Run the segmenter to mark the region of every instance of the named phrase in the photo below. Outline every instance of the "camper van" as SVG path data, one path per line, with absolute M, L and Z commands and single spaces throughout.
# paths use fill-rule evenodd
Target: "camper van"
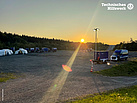
M 111 57 L 111 60 L 114 61 L 123 60 L 127 60 L 128 56 L 128 50 L 123 50 L 125 49 L 118 50 L 116 49 Z

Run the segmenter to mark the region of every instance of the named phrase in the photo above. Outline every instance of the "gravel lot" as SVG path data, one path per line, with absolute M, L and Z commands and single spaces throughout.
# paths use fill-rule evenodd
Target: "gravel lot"
M 65 51 L 61 50 L 63 51 L 58 51 L 54 53 L 53 52 L 45 53 L 33 53 L 26 55 L 14 55 L 10 56 L 0 57 L 0 71 L 3 72 L 15 72 L 19 74 L 25 75 L 23 77 L 5 82 L 6 83 L 0 83 L 0 89 L 5 89 L 4 90 L 4 101 L 1 103 L 39 103 L 44 95 L 45 93 L 51 85 L 54 80 L 62 70 L 62 64 L 66 64 L 69 59 L 73 53 L 75 51 Z M 92 74 L 90 71 L 91 66 L 89 60 L 93 58 L 93 52 L 88 53 L 90 52 L 79 51 L 74 62 L 72 66 L 72 72 L 69 73 L 67 78 L 61 91 L 59 96 L 58 101 L 60 101 L 73 98 L 78 96 L 82 96 L 88 94 L 99 93 L 103 91 L 107 91 L 111 89 L 128 86 L 133 85 L 137 85 L 137 76 L 133 77 L 109 77 L 98 75 Z M 111 62 L 110 61 L 111 65 L 101 64 L 94 65 L 94 70 L 96 71 L 109 68 L 116 64 L 118 62 Z M 131 57 L 137 57 L 137 52 L 130 52 L 129 55 Z M 1 100 L 1 90 L 0 91 L 0 102 Z M 45 101 L 45 103 L 48 103 L 48 101 Z M 120 61 L 123 62 L 127 62 L 125 61 Z

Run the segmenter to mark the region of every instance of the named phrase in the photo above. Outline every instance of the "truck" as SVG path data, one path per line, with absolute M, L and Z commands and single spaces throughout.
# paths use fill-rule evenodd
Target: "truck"
M 114 55 L 111 55 L 110 59 L 113 61 L 126 60 L 127 60 L 128 56 L 128 50 L 123 49 L 117 50 L 119 49 L 116 49 L 113 54 Z

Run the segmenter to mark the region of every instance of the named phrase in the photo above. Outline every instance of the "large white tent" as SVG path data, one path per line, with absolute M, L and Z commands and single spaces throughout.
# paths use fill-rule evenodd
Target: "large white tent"
M 5 55 L 12 55 L 13 53 L 13 51 L 9 49 L 2 49 L 5 51 Z
M 26 50 L 22 48 L 18 49 L 20 50 L 15 51 L 15 54 L 28 54 L 27 50 Z
M 0 50 L 0 56 L 5 56 L 5 50 Z
M 3 49 L 1 50 L 0 51 L 0 56 L 11 55 L 13 54 L 13 51 L 9 49 Z

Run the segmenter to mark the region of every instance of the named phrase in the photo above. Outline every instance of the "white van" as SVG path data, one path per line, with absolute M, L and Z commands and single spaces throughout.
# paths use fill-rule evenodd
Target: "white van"
M 125 49 L 118 50 L 116 49 L 111 57 L 111 60 L 114 61 L 123 60 L 127 60 L 128 56 L 128 50 L 123 50 Z

